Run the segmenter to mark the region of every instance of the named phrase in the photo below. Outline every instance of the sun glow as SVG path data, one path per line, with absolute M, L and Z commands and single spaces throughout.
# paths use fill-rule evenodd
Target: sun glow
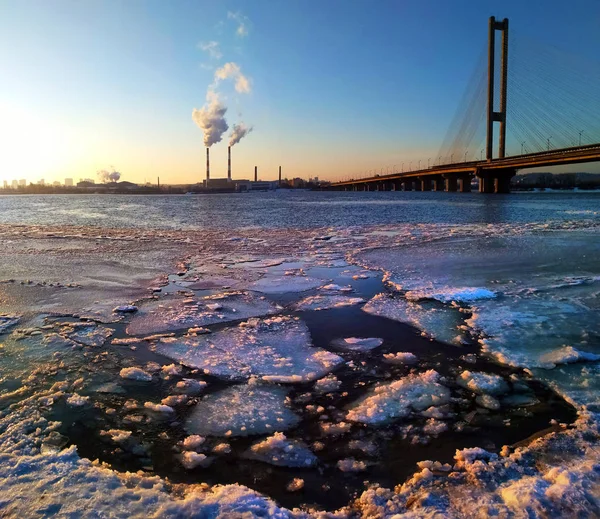
M 25 179 L 29 182 L 37 182 L 42 179 L 49 180 L 63 177 L 61 173 L 68 165 L 74 154 L 79 154 L 78 147 L 72 135 L 59 124 L 54 124 L 54 121 L 44 120 L 30 112 L 4 104 L 0 104 L 0 139 L 3 151 L 0 163 L 0 180 Z

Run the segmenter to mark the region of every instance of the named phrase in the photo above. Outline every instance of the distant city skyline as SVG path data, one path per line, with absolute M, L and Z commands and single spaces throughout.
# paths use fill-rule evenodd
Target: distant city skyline
M 285 178 L 333 178 L 409 167 L 436 157 L 455 111 L 487 40 L 487 17 L 510 18 L 511 29 L 596 61 L 600 44 L 600 3 L 594 0 L 530 2 L 486 0 L 353 2 L 333 0 L 323 3 L 294 0 L 287 2 L 164 2 L 157 0 L 122 2 L 110 0 L 83 3 L 72 0 L 24 0 L 20 2 L 0 2 L 0 66 L 4 72 L 0 88 L 0 141 L 3 145 L 0 180 L 55 183 L 70 179 L 90 178 L 114 165 L 126 181 L 181 184 L 201 182 L 205 175 L 205 139 L 211 144 L 211 177 L 227 177 L 227 145 L 232 138 L 232 178 L 252 178 L 255 164 L 264 180 L 276 180 L 280 164 Z M 572 166 L 569 171 L 600 171 L 599 164 Z

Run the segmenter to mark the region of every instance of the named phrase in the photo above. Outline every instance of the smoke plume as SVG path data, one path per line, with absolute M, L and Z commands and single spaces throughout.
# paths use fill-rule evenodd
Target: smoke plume
M 207 103 L 200 109 L 193 109 L 192 118 L 195 123 L 204 132 L 204 144 L 207 148 L 221 141 L 223 135 L 229 128 L 224 116 L 227 109 L 220 101 L 217 93 L 213 91 L 209 90 L 207 94 Z
M 97 174 L 100 180 L 104 183 L 112 182 L 116 182 L 120 179 L 121 175 L 122 174 L 114 170 L 111 173 L 107 170 L 100 170 Z
M 229 145 L 232 146 L 240 142 L 240 140 L 253 130 L 253 127 L 247 127 L 243 122 L 239 124 L 234 124 L 230 137 Z

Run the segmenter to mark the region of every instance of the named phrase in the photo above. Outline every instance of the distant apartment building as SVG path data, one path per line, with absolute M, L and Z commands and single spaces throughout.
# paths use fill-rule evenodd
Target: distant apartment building
M 3 187 L 4 189 L 8 189 L 9 185 L 7 180 L 4 180 L 3 183 Z
M 12 188 L 14 189 L 18 188 L 18 184 L 19 185 L 17 180 L 12 180 L 11 185 Z
M 42 180 L 41 178 L 38 184 L 41 186 L 45 186 L 45 179 L 42 178 Z
M 55 187 L 60 187 L 61 185 L 59 181 L 55 181 L 51 184 Z
M 18 182 L 18 186 L 21 187 L 26 187 L 27 183 L 26 179 L 20 179 Z
M 73 178 L 65 178 L 64 185 L 67 187 L 72 187 L 74 184 Z

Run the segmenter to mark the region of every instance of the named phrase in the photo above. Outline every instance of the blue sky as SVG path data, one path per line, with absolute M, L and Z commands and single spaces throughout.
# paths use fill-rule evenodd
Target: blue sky
M 95 178 L 97 170 L 113 166 L 123 172 L 123 179 L 154 182 L 159 175 L 163 183 L 191 183 L 204 178 L 203 132 L 192 122 L 192 109 L 202 107 L 217 68 L 233 61 L 249 83 L 249 92 L 237 92 L 232 78 L 220 81 L 217 89 L 230 127 L 241 120 L 255 129 L 232 149 L 234 178 L 248 178 L 257 164 L 261 178 L 276 178 L 278 164 L 283 166 L 284 176 L 333 178 L 420 160 L 436 155 L 487 37 L 487 17 L 509 18 L 513 30 L 597 60 L 600 47 L 600 1 L 576 1 L 367 1 L 265 0 L 229 2 L 179 1 L 116 1 L 0 0 L 0 137 L 5 146 L 4 160 L 0 164 L 0 180 L 18 178 L 53 180 Z M 227 135 L 211 149 L 213 176 L 226 176 Z M 202 49 L 209 42 L 218 43 L 218 60 Z

